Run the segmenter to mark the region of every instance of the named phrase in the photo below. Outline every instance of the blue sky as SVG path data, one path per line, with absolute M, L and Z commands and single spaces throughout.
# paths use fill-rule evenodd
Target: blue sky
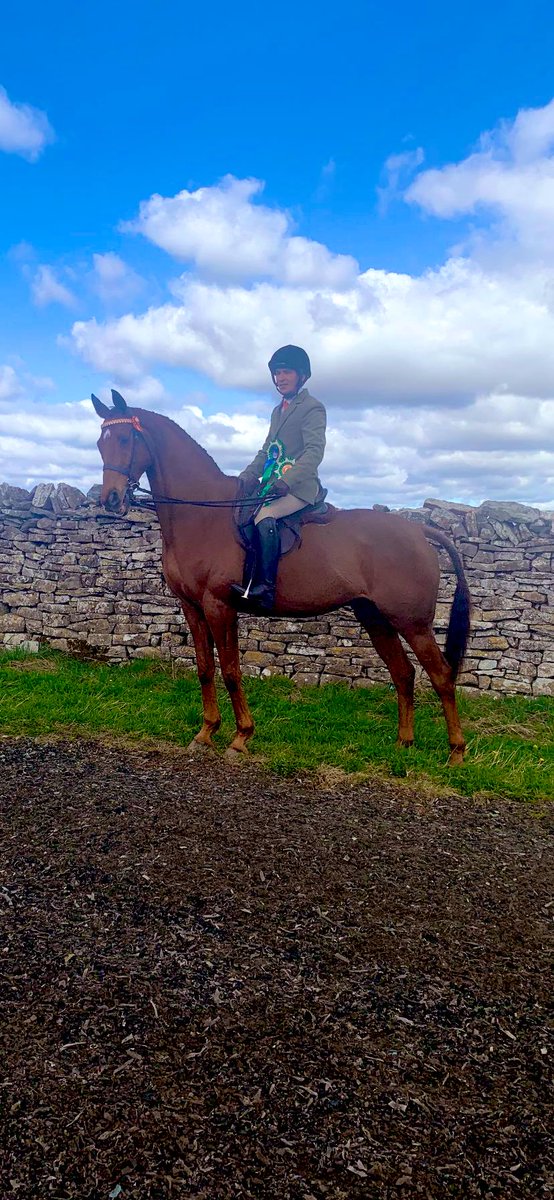
M 554 287 L 550 188 L 554 139 L 554 14 L 547 3 L 380 5 L 366 3 L 254 5 L 110 4 L 5 5 L 0 67 L 5 113 L 0 113 L 0 475 L 30 485 L 39 478 L 65 478 L 85 485 L 97 477 L 92 417 L 81 401 L 112 383 L 148 407 L 163 407 L 194 432 L 228 471 L 240 469 L 257 447 L 272 401 L 264 366 L 275 345 L 289 339 L 307 344 L 314 360 L 313 389 L 330 407 L 329 480 L 333 497 L 343 503 L 417 504 L 428 493 L 475 503 L 492 496 L 554 505 L 552 320 L 549 287 Z M 44 140 L 33 148 L 16 137 L 21 104 Z M 539 180 L 543 205 L 521 204 Z M 242 261 L 232 237 L 256 246 Z M 149 200 L 154 194 L 164 199 L 156 218 Z M 259 189 L 240 188 L 244 180 L 259 180 Z M 202 208 L 202 230 L 193 225 Z

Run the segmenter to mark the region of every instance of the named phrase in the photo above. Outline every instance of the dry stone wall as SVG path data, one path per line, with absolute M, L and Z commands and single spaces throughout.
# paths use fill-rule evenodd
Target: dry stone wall
M 156 516 L 135 510 L 125 519 L 109 517 L 97 504 L 98 488 L 86 496 L 68 485 L 39 484 L 33 493 L 0 483 L 0 644 L 37 649 L 42 644 L 119 663 L 135 657 L 168 658 L 193 667 L 195 659 L 193 643 L 179 606 L 167 590 L 161 574 L 161 540 Z M 448 532 L 464 558 L 474 606 L 472 636 L 460 682 L 468 687 L 510 693 L 554 696 L 554 514 L 517 504 L 488 502 L 476 508 L 429 499 L 420 510 L 401 510 L 405 516 Z M 358 687 L 390 678 L 349 609 L 317 619 L 304 620 L 241 618 L 242 663 L 247 674 L 285 674 L 298 682 L 317 684 L 341 680 Z M 440 639 L 444 637 L 455 581 L 449 558 L 441 551 L 442 580 L 435 625 Z

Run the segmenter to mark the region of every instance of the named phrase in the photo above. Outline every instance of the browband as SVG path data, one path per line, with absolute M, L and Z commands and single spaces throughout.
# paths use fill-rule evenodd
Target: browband
M 140 419 L 136 416 L 131 417 L 111 418 L 105 419 L 102 423 L 102 428 L 113 425 L 124 424 L 131 424 L 136 431 L 140 432 L 144 432 L 143 428 L 140 423 Z

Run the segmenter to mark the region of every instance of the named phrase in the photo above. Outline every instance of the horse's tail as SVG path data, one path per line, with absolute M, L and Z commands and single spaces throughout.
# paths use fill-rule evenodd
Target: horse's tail
M 452 670 L 454 681 L 457 676 L 467 648 L 470 630 L 471 600 L 467 581 L 461 556 L 452 541 L 442 532 L 428 526 L 423 526 L 425 536 L 431 541 L 437 543 L 445 549 L 451 558 L 457 577 L 457 583 L 451 610 L 444 652 L 445 657 Z

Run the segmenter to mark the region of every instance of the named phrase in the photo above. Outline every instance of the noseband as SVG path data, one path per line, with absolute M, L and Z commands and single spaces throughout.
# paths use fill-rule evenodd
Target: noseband
M 134 416 L 132 417 L 110 418 L 103 421 L 101 429 L 104 430 L 108 426 L 126 424 L 132 426 L 133 432 L 133 441 L 129 463 L 125 469 L 111 464 L 105 461 L 103 463 L 104 470 L 108 469 L 125 477 L 129 488 L 136 487 L 138 480 L 135 480 L 132 474 L 132 467 L 136 444 L 136 434 L 144 436 L 144 430 L 138 417 Z

